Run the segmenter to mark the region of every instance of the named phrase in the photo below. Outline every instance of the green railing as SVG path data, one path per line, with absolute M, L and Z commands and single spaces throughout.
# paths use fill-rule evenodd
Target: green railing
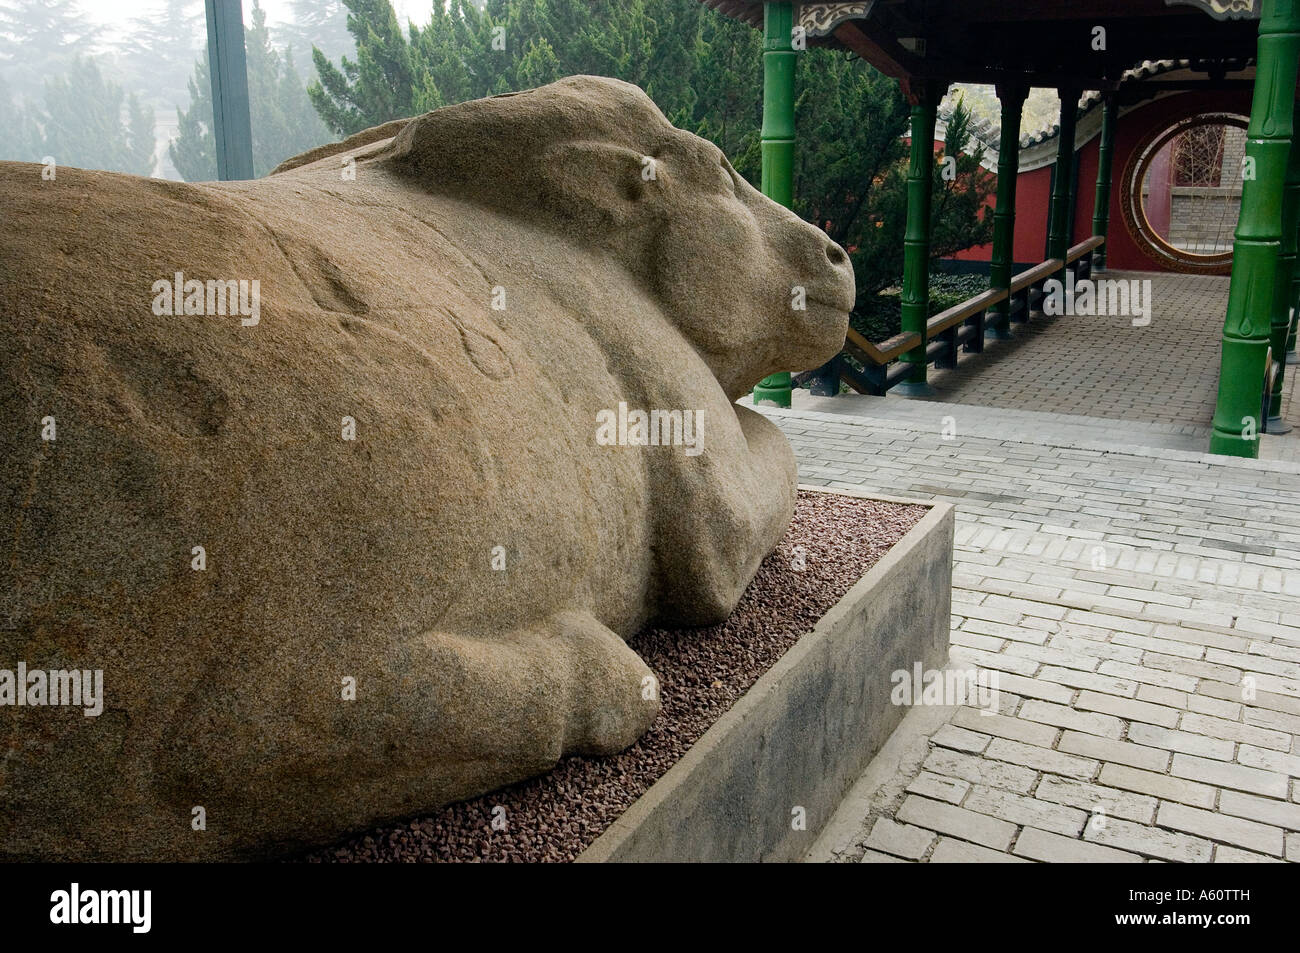
M 814 396 L 838 395 L 841 381 L 861 394 L 884 396 L 890 388 L 906 379 L 914 366 L 898 358 L 923 344 L 927 363 L 939 368 L 956 368 L 960 353 L 982 354 L 986 333 L 1008 332 L 1008 325 L 1028 322 L 1040 309 L 1045 283 L 1070 269 L 1076 282 L 1091 276 L 1094 253 L 1105 244 L 1103 237 L 1095 236 L 1070 248 L 1064 259 L 1052 258 L 1014 276 L 1007 289 L 990 289 L 927 319 L 924 338 L 915 332 L 904 332 L 875 344 L 850 327 L 842 353 L 821 368 L 796 375 L 795 383 L 808 383 Z M 990 314 L 991 307 L 1010 298 L 1007 312 Z

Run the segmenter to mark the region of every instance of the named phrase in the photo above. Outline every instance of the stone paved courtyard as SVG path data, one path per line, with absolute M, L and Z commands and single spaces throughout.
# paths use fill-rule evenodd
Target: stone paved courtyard
M 929 401 L 849 396 L 817 400 L 800 393 L 793 410 L 764 409 L 785 431 L 798 454 L 802 482 L 952 503 L 957 507 L 950 665 L 998 674 L 997 714 L 971 707 L 915 706 L 822 833 L 808 860 L 845 862 L 1068 861 L 1300 861 L 1300 456 L 1296 437 L 1265 437 L 1260 461 L 1204 454 L 1213 404 L 1223 300 L 1221 279 L 1160 278 L 1161 283 L 1186 283 L 1187 300 L 1159 296 L 1152 328 L 1106 331 L 1077 318 L 1032 326 L 1022 340 L 934 378 L 942 399 Z M 1126 342 L 1100 364 L 1077 358 L 1105 347 L 1108 334 Z M 1153 332 L 1176 325 L 1187 333 L 1172 343 Z
M 853 417 L 808 411 L 769 411 L 797 449 L 803 482 L 954 502 L 957 508 L 951 663 L 999 672 L 999 715 L 983 715 L 974 709 L 913 709 L 888 748 L 862 782 L 823 836 L 813 857 L 846 860 L 1300 860 L 1300 560 L 1300 463 L 1227 459 L 1175 450 L 1104 452 L 966 434 L 975 422 L 996 428 L 998 411 L 954 405 L 929 406 L 955 419 L 956 437 L 943 439 L 937 415 L 931 426 L 868 415 Z M 846 398 L 888 409 L 894 400 Z
M 1228 278 L 1114 271 L 1099 278 L 1152 281 L 1153 312 L 1150 326 L 1133 327 L 1131 317 L 1045 317 L 1013 327 L 1014 341 L 988 342 L 985 355 L 962 361 L 957 369 L 931 371 L 930 382 L 936 390 L 936 400 L 961 404 L 1073 414 L 1130 421 L 1203 427 L 1208 438 L 1217 388 L 1223 318 L 1227 306 Z M 1296 394 L 1293 374 L 1289 394 Z

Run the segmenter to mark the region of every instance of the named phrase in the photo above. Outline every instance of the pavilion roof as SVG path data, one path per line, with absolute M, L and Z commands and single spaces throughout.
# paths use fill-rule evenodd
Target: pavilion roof
M 911 79 L 931 77 L 957 82 L 988 83 L 1020 81 L 1039 86 L 1061 86 L 1105 90 L 1117 88 L 1127 71 L 1156 60 L 1182 60 L 1213 77 L 1238 69 L 1255 54 L 1260 0 L 864 0 L 838 3 L 796 2 L 798 23 L 806 28 L 810 43 L 853 51 L 889 75 Z M 763 16 L 763 0 L 700 0 L 711 8 L 761 29 Z M 1096 27 L 1105 29 L 1105 49 L 1096 49 Z

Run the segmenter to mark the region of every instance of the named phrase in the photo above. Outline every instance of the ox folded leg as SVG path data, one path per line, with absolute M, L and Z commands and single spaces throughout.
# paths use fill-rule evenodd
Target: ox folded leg
M 426 727 L 435 735 L 442 734 L 448 721 L 461 725 L 462 737 L 479 736 L 469 749 L 477 752 L 519 743 L 554 760 L 564 754 L 607 754 L 625 749 L 642 735 L 659 711 L 658 681 L 651 671 L 620 637 L 586 612 L 565 612 L 535 627 L 494 638 L 427 632 L 418 640 L 427 652 L 428 678 L 434 689 L 429 709 L 436 721 Z
M 135 823 L 148 829 L 187 818 L 192 805 L 203 805 L 210 825 L 179 857 L 238 856 L 254 845 L 310 843 L 319 829 L 361 829 L 379 820 L 412 817 L 474 792 L 484 792 L 548 771 L 564 754 L 609 755 L 634 744 L 660 711 L 658 682 L 648 666 L 614 633 L 586 612 L 564 612 L 524 629 L 501 634 L 431 631 L 392 640 L 388 651 L 376 657 L 373 640 L 348 645 L 345 659 L 316 648 L 291 658 L 281 654 L 239 666 L 239 677 L 208 685 L 176 713 L 154 794 L 162 801 L 149 809 L 169 819 Z M 239 725 L 258 725 L 253 742 L 235 750 L 225 743 Z M 249 689 L 271 678 L 283 689 L 275 694 Z

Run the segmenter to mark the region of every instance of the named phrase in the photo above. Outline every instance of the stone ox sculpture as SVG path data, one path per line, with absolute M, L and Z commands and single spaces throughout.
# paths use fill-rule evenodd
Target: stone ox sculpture
M 265 180 L 194 185 L 63 168 L 50 181 L 36 164 L 0 163 L 0 309 L 7 343 L 0 351 L 3 464 L 0 470 L 0 854 L 11 859 L 215 859 L 266 856 L 430 809 L 548 770 L 562 755 L 611 753 L 634 743 L 660 707 L 653 675 L 623 640 L 649 621 L 694 626 L 724 619 L 789 522 L 795 493 L 794 455 L 775 425 L 733 402 L 767 373 L 825 362 L 843 343 L 854 283 L 847 255 L 821 232 L 750 188 L 713 144 L 673 127 L 636 86 L 578 76 L 536 90 L 465 103 L 378 128 L 289 161 Z M 597 440 L 598 421 L 638 410 L 691 411 L 698 446 L 631 446 Z

